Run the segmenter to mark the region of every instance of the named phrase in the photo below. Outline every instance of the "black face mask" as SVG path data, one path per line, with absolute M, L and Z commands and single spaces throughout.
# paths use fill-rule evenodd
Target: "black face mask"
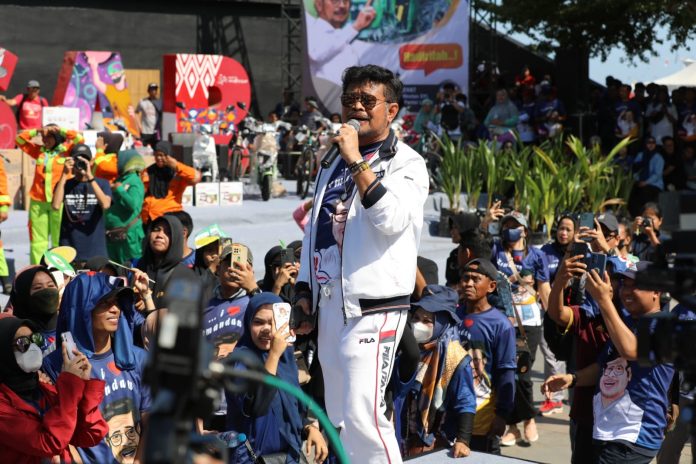
M 30 295 L 31 307 L 33 313 L 38 315 L 49 316 L 56 314 L 58 310 L 59 302 L 59 292 L 57 288 L 45 288 Z

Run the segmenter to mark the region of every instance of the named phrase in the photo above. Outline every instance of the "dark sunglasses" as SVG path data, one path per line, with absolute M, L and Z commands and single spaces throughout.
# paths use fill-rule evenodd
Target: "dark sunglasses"
M 21 353 L 25 353 L 29 348 L 32 343 L 33 343 L 40 347 L 43 346 L 44 340 L 44 336 L 40 333 L 33 333 L 29 336 L 21 336 L 14 340 L 13 345 L 16 350 Z
M 342 105 L 345 107 L 351 107 L 359 101 L 366 110 L 370 110 L 374 108 L 378 102 L 387 102 L 387 100 L 383 100 L 379 99 L 373 95 L 367 93 L 359 92 L 354 92 L 356 93 L 342 94 L 340 98 Z

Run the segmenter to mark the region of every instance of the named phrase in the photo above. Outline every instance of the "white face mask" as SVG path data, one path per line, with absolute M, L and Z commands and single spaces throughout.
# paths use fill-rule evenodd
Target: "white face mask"
M 413 331 L 415 339 L 419 343 L 426 343 L 432 338 L 433 334 L 433 326 L 420 322 L 415 322 L 413 325 Z
M 24 372 L 29 373 L 37 372 L 42 367 L 43 354 L 40 347 L 32 342 L 26 352 L 22 353 L 15 351 L 14 354 L 18 365 Z

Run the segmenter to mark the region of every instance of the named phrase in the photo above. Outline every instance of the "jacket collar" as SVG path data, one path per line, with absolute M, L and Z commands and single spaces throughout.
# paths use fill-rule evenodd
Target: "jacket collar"
M 395 135 L 394 130 L 390 129 L 389 133 L 383 144 L 381 146 L 379 150 L 379 159 L 387 159 L 392 157 L 396 154 L 397 148 L 398 139 Z

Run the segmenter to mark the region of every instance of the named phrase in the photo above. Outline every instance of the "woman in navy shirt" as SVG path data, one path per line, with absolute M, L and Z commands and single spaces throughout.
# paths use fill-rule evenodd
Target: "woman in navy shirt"
M 529 234 L 528 221 L 522 213 L 514 211 L 501 219 L 501 240 L 493 245 L 493 261 L 497 268 L 506 275 L 512 284 L 514 305 L 524 327 L 530 351 L 531 363 L 534 364 L 535 354 L 542 336 L 542 310 L 540 304 L 546 305 L 550 291 L 549 276 L 545 255 L 538 249 L 530 246 L 527 240 Z M 508 432 L 501 439 L 501 446 L 513 446 L 521 437 L 516 423 L 523 421 L 525 438 L 529 443 L 539 440 L 534 418 L 537 412 L 533 400 L 531 373 L 518 374 L 515 398 L 515 407 L 512 414 L 508 419 Z M 507 314 L 516 326 L 515 314 Z

